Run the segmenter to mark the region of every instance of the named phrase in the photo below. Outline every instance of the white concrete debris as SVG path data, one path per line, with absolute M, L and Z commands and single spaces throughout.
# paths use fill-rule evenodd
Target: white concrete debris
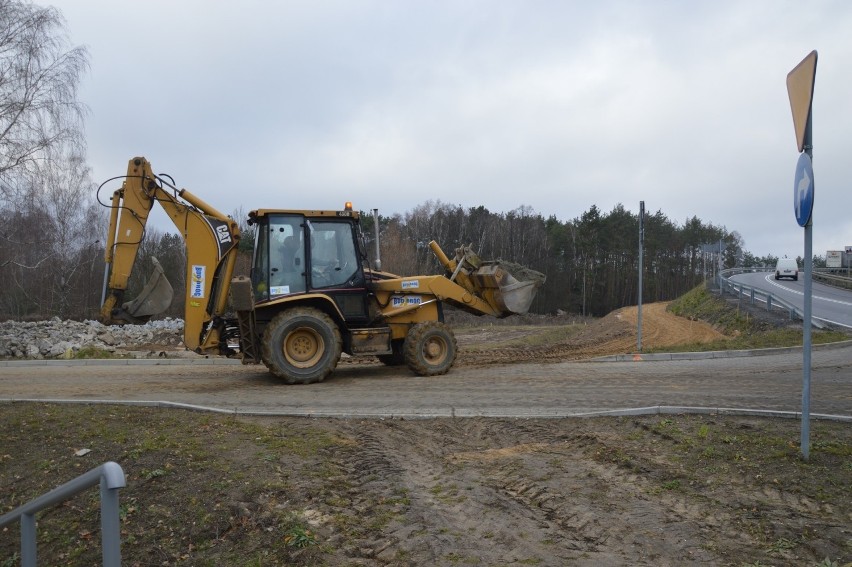
M 130 350 L 137 350 L 144 345 L 160 345 L 177 346 L 182 344 L 184 322 L 180 319 L 169 318 L 149 322 L 143 325 L 106 326 L 97 321 L 88 320 L 80 322 L 55 318 L 46 321 L 28 322 L 4 321 L 0 323 L 0 359 L 50 359 L 73 358 L 84 348 L 118 354 Z

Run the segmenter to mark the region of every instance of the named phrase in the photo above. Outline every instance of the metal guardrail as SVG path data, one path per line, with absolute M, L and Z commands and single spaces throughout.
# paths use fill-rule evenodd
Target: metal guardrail
M 35 513 L 58 504 L 95 485 L 100 483 L 102 557 L 104 567 L 121 567 L 118 489 L 127 486 L 123 469 L 115 462 L 107 462 L 0 517 L 0 528 L 16 521 L 20 521 L 21 537 L 21 567 L 37 567 L 36 522 Z
M 838 274 L 845 272 L 849 273 L 847 269 L 821 268 L 823 269 L 815 269 L 813 273 L 813 279 L 818 280 L 829 285 L 846 289 L 852 289 L 852 277 L 840 275 Z
M 797 318 L 803 320 L 804 315 L 801 309 L 770 292 L 742 284 L 730 281 L 729 276 L 742 273 L 763 272 L 773 272 L 774 268 L 735 268 L 723 270 L 719 273 L 719 287 L 723 294 L 727 291 L 734 295 L 741 301 L 743 297 L 749 298 L 751 304 L 760 301 L 765 303 L 768 311 L 777 308 L 788 312 L 791 320 Z M 825 324 L 812 317 L 812 326 L 821 329 L 825 328 Z

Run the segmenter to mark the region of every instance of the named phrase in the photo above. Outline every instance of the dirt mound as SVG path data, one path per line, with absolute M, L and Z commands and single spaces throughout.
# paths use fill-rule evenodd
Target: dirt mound
M 517 346 L 497 348 L 481 347 L 483 341 L 501 342 L 507 338 L 507 331 L 494 327 L 480 333 L 459 333 L 458 337 L 461 347 L 457 364 L 463 366 L 513 363 L 518 362 L 551 362 L 577 360 L 615 354 L 633 353 L 637 351 L 637 330 L 638 308 L 634 306 L 620 309 L 590 323 L 579 333 L 559 343 L 537 346 Z M 663 348 L 676 345 L 711 342 L 726 338 L 722 334 L 706 323 L 676 316 L 667 311 L 668 301 L 643 305 L 642 350 Z M 530 332 L 522 329 L 513 331 L 519 333 Z
M 642 329 L 642 349 L 654 349 L 686 344 L 705 343 L 723 340 L 726 336 L 707 323 L 688 319 L 670 313 L 667 309 L 669 302 L 658 302 L 643 306 L 642 315 L 643 322 Z M 637 346 L 636 337 L 638 314 L 638 307 L 626 307 L 611 314 L 616 318 L 628 324 L 633 333 L 632 342 L 626 346 L 628 352 L 634 352 Z

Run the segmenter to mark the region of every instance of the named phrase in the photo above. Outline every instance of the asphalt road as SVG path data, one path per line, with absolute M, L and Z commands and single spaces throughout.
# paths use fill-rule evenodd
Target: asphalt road
M 651 414 L 661 406 L 706 408 L 715 411 L 724 408 L 796 413 L 801 410 L 802 386 L 802 353 L 800 349 L 778 354 L 737 358 L 627 362 L 575 362 L 454 368 L 448 375 L 428 378 L 415 377 L 402 367 L 391 368 L 376 364 L 342 364 L 329 379 L 319 384 L 296 386 L 280 385 L 263 367 L 226 364 L 193 364 L 177 361 L 157 365 L 155 360 L 119 365 L 110 360 L 86 365 L 70 362 L 0 365 L 0 400 L 29 400 L 120 401 L 151 404 L 182 404 L 229 412 L 309 416 L 433 417 L 438 416 L 556 417 L 641 408 Z M 813 350 L 811 397 L 811 413 L 852 417 L 852 344 Z
M 817 282 L 813 282 L 812 301 L 812 313 L 814 318 L 830 323 L 852 329 L 852 290 L 844 290 L 825 285 Z M 784 279 L 776 281 L 773 272 L 741 273 L 730 277 L 730 280 L 767 291 L 802 309 L 804 302 L 804 281 L 801 275 L 798 281 Z

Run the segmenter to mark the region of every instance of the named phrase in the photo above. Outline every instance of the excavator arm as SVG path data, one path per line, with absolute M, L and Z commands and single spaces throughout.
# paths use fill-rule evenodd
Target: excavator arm
M 124 184 L 113 194 L 105 257 L 106 264 L 104 298 L 100 317 L 106 324 L 143 323 L 155 314 L 164 311 L 172 301 L 171 288 L 156 261 L 154 274 L 137 300 L 125 302 L 124 297 L 151 209 L 158 202 L 185 240 L 187 254 L 184 341 L 188 348 L 201 352 L 228 348 L 220 342 L 224 324 L 222 317 L 227 305 L 228 293 L 235 264 L 240 232 L 235 222 L 185 189 L 179 189 L 153 173 L 150 163 L 141 156 L 130 160 Z

